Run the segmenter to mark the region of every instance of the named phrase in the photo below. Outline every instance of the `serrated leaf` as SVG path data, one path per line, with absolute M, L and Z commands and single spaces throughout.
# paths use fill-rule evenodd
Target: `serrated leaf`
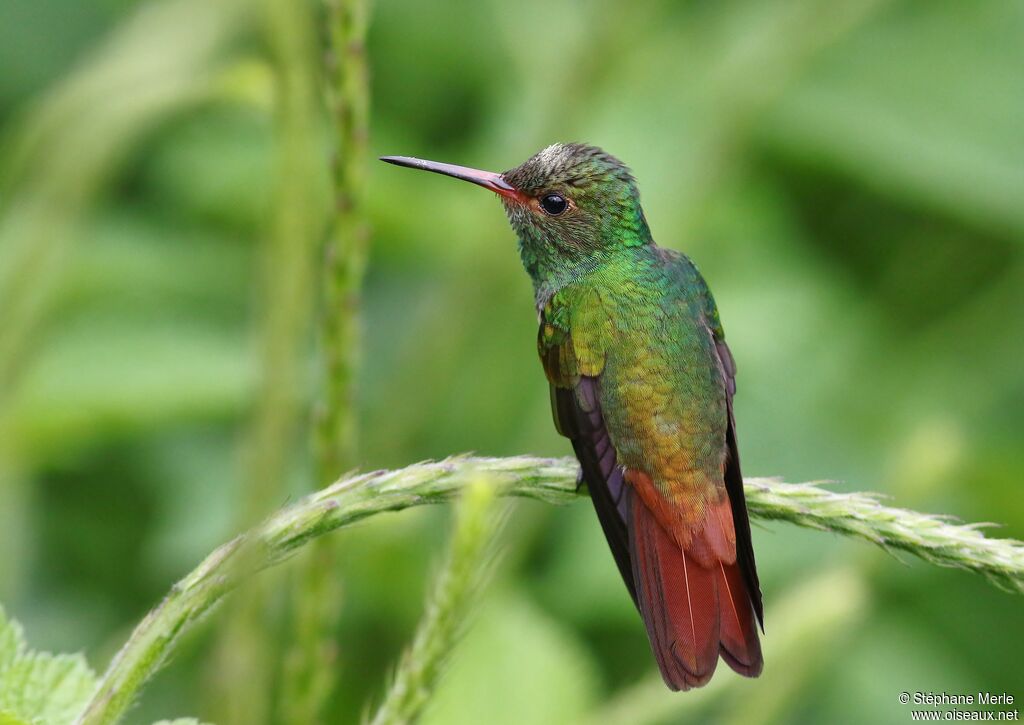
M 32 721 L 59 724 L 70 722 L 80 711 L 95 687 L 95 676 L 81 655 L 52 655 L 48 653 L 30 653 L 16 660 L 14 664 L 0 672 L 0 709 L 9 711 Z
M 96 677 L 81 654 L 53 654 L 27 650 L 20 625 L 6 616 L 0 607 L 0 725 L 63 725 L 73 720 L 84 706 L 96 685 Z

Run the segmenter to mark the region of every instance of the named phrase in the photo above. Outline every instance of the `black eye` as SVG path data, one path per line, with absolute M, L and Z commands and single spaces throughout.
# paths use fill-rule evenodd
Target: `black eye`
M 540 199 L 540 205 L 547 214 L 554 216 L 562 214 L 568 207 L 568 202 L 566 198 L 558 194 L 547 194 Z

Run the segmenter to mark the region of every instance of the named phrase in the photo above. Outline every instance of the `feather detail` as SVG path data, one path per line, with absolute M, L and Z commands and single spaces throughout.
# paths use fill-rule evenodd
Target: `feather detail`
M 626 493 L 633 571 L 637 587 L 639 609 L 645 623 L 652 649 L 666 684 L 673 690 L 686 690 L 706 684 L 715 671 L 719 654 L 719 605 L 716 572 L 702 565 L 684 549 L 677 545 L 643 501 L 634 491 Z
M 738 564 L 728 565 L 722 562 L 718 562 L 720 609 L 720 654 L 730 667 L 739 674 L 749 677 L 756 677 L 760 675 L 763 665 L 763 659 L 750 598 Z
M 741 675 L 758 676 L 764 664 L 756 627 L 763 613 L 740 471 L 732 404 L 736 369 L 709 292 L 696 269 L 684 256 L 655 248 L 622 267 L 609 265 L 551 295 L 541 309 L 538 350 L 551 387 L 552 410 L 558 431 L 571 440 L 595 509 L 621 575 L 642 616 L 660 670 L 669 688 L 685 690 L 708 683 L 720 657 Z
M 597 395 L 597 382 L 596 378 L 582 377 L 574 390 L 551 385 L 552 409 L 558 431 L 571 440 L 575 454 L 581 465 L 581 478 L 585 482 L 600 523 L 623 580 L 635 604 L 637 599 L 631 567 L 625 513 L 623 470 L 617 463 L 615 450 L 611 443 L 602 417 Z
M 737 559 L 731 508 L 727 499 L 707 507 L 703 527 L 681 531 L 677 519 L 669 519 L 669 525 L 646 502 L 656 492 L 650 477 L 641 471 L 627 470 L 625 478 L 629 485 L 626 493 L 631 561 L 639 608 L 646 625 L 651 645 L 665 682 L 672 689 L 683 690 L 701 686 L 709 680 L 715 669 L 719 655 L 739 674 L 754 677 L 760 674 L 763 662 L 752 603 L 741 567 Z

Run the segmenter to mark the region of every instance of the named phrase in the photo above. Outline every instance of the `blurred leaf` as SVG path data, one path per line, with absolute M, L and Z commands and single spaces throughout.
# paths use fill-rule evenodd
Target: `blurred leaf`
M 248 107 L 219 105 L 184 120 L 161 135 L 150 157 L 144 161 L 143 177 L 155 197 L 166 207 L 230 229 L 258 233 L 260 226 L 267 221 L 267 206 L 271 199 L 273 160 L 273 128 L 270 114 Z
M 612 558 L 594 556 L 606 543 L 591 506 L 582 504 L 553 512 L 558 519 L 555 528 L 542 543 L 543 548 L 541 585 L 545 603 L 560 615 L 589 626 L 601 625 L 606 626 L 620 625 L 632 628 L 636 621 L 636 611 Z M 565 598 L 566 582 L 572 582 L 573 597 Z
M 29 371 L 17 398 L 11 404 L 14 434 L 27 455 L 39 456 L 114 434 L 180 420 L 217 418 L 239 409 L 254 384 L 254 369 L 240 342 L 188 325 L 176 325 L 105 329 L 95 323 L 53 341 L 36 365 Z
M 939 0 L 935 2 L 899 4 L 828 53 L 808 79 L 784 99 L 763 129 L 767 142 L 785 153 L 825 167 L 835 167 L 872 188 L 997 233 L 1007 232 L 1024 241 L 1024 138 L 1020 131 L 1020 119 L 1024 117 L 1024 77 L 1016 70 L 1024 64 L 1024 7 L 1014 0 L 981 0 L 969 3 Z
M 256 265 L 252 247 L 224 234 L 214 234 L 185 220 L 170 221 L 151 215 L 112 209 L 107 210 L 84 230 L 80 245 L 76 248 L 54 306 L 56 319 L 51 328 L 63 329 L 85 318 L 91 321 L 101 317 L 119 323 L 141 320 L 147 323 L 162 319 L 195 321 L 205 328 L 221 327 L 231 332 L 248 320 L 249 300 Z
M 597 685 L 594 665 L 580 643 L 521 594 L 512 589 L 505 589 L 491 597 L 453 659 L 452 663 L 423 719 L 424 725 L 476 725 L 480 723 L 518 725 L 522 723 L 564 723 L 574 721 L 586 712 L 596 699 Z
M 16 101 L 39 86 L 50 82 L 57 73 L 65 71 L 89 43 L 94 42 L 115 14 L 110 2 L 81 3 L 74 0 L 5 0 L 0 6 L 0 66 L 5 70 L 0 76 L 0 106 L 6 102 Z M 0 107 L 0 121 L 4 118 Z

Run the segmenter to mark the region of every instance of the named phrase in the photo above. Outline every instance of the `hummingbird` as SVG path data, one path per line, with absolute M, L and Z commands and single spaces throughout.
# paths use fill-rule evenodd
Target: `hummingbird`
M 635 178 L 621 161 L 596 146 L 563 142 L 545 148 L 514 169 L 497 173 L 410 157 L 386 156 L 381 161 L 462 179 L 497 193 L 517 237 L 520 258 L 532 281 L 539 324 L 536 347 L 548 382 L 555 428 L 570 441 L 581 467 L 579 486 L 585 483 L 619 572 L 643 620 L 662 678 L 671 690 L 686 690 L 707 684 L 721 657 L 737 674 L 758 677 L 764 664 L 756 625 L 763 627 L 763 609 L 744 495 L 733 410 L 736 369 L 709 286 L 687 255 L 655 245 L 642 208 Z

